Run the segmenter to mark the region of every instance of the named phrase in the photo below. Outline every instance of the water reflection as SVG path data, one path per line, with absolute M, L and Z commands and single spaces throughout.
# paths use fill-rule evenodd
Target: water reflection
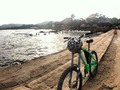
M 66 48 L 66 44 L 64 42 L 63 37 L 68 36 L 79 36 L 79 35 L 84 33 L 85 32 L 81 32 L 75 31 L 76 32 L 68 31 L 62 31 L 58 32 L 51 30 L 1 30 L 0 33 L 0 65 L 1 67 L 10 65 L 15 64 L 19 64 L 25 62 L 26 60 L 30 60 L 36 57 L 42 56 L 50 54 L 61 51 L 62 50 Z

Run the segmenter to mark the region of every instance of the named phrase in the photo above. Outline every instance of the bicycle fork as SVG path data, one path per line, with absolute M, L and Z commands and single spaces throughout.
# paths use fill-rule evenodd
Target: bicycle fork
M 71 84 L 72 76 L 73 72 L 71 70 L 70 75 L 69 84 L 69 88 L 74 88 L 78 86 L 78 84 L 80 73 L 80 67 L 79 69 L 80 65 L 80 55 L 78 54 L 79 55 L 78 60 L 78 65 L 74 64 L 74 53 L 72 53 L 72 59 L 71 66 L 76 68 L 77 73 L 75 81 Z

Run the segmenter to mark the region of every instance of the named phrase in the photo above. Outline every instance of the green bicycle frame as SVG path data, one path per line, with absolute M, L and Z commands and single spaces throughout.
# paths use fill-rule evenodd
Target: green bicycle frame
M 90 69 L 93 69 L 96 67 L 96 64 L 95 64 L 91 66 L 93 67 L 89 68 L 89 65 L 83 57 L 83 55 L 81 51 L 80 52 L 79 54 L 80 58 L 85 66 L 85 68 L 88 72 Z M 89 49 L 87 51 L 85 48 L 81 48 L 81 50 L 87 52 L 91 58 L 95 61 L 97 60 L 95 58 Z
M 90 58 L 91 56 L 93 60 L 96 61 L 95 57 L 93 55 L 89 49 L 88 50 L 84 48 L 81 48 L 80 52 L 78 54 L 78 67 L 80 70 L 80 61 L 81 59 L 84 65 L 86 70 L 88 71 L 95 68 L 97 64 L 92 65 L 91 69 L 90 67 L 89 69 L 89 64 L 88 64 L 86 59 L 84 59 L 82 52 L 83 51 L 85 51 L 89 54 Z M 76 53 L 72 53 L 72 57 L 71 66 L 75 65 L 74 64 L 74 54 Z

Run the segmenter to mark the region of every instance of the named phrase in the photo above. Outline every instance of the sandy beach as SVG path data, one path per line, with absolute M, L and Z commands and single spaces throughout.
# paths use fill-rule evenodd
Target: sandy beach
M 56 90 L 57 83 L 60 76 L 64 69 L 70 66 L 71 54 L 68 50 L 63 50 L 61 52 L 46 56 L 38 58 L 35 59 L 22 64 L 23 65 L 17 65 L 5 68 L 1 68 L 0 71 L 0 90 Z M 86 84 L 83 86 L 83 90 L 120 90 L 120 89 L 117 88 L 120 88 L 120 67 L 119 69 L 120 63 L 119 59 L 120 49 L 120 33 L 118 30 L 118 34 L 115 36 L 103 57 L 99 50 L 98 49 L 97 53 L 102 56 L 99 66 L 98 73 L 97 75 L 92 81 L 88 80 Z M 110 32 L 105 33 L 95 37 L 93 37 L 94 41 L 91 45 L 91 49 L 97 49 L 99 46 L 106 45 L 105 41 L 110 38 L 111 41 L 113 33 L 109 31 Z M 86 47 L 86 44 L 84 44 L 84 47 Z M 76 54 L 75 57 L 77 57 Z M 102 50 L 101 52 L 103 52 Z

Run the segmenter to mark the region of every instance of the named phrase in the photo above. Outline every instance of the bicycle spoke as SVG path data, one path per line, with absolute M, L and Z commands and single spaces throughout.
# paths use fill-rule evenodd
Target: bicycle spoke
M 66 77 L 63 83 L 63 87 L 62 90 L 77 90 L 76 84 L 77 80 L 76 82 L 77 74 L 77 73 L 73 71 L 72 73 L 70 72 Z M 72 75 L 71 76 L 71 74 L 72 74 Z

